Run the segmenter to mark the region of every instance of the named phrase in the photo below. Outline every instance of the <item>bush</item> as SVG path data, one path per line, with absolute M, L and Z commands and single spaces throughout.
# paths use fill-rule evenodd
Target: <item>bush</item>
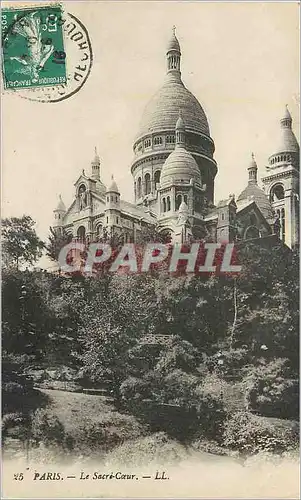
M 221 395 L 212 395 L 207 393 L 200 385 L 195 392 L 195 403 L 198 419 L 198 435 L 209 439 L 213 439 L 219 442 L 222 438 L 224 427 L 224 423 L 226 415 Z
M 163 432 L 159 432 L 146 437 L 128 441 L 114 449 L 114 450 L 106 456 L 106 465 L 117 465 L 127 464 L 127 466 L 143 466 L 151 464 L 158 466 L 183 461 L 189 457 L 186 448 L 175 440 L 170 438 Z
M 145 380 L 133 377 L 130 377 L 121 384 L 120 389 L 120 393 L 127 406 L 130 406 L 138 400 L 140 400 L 144 397 L 147 397 L 149 393 L 149 384 Z
M 250 361 L 250 355 L 247 349 L 241 348 L 228 350 L 224 349 L 220 352 L 206 358 L 205 363 L 208 370 L 212 373 L 216 373 L 222 378 L 229 378 L 232 380 L 241 380 L 241 371 L 244 366 Z
M 19 383 L 10 381 L 11 382 L 4 383 L 2 386 L 2 391 L 8 395 L 16 395 L 20 396 L 24 394 L 25 391 L 24 386 Z
M 84 453 L 97 452 L 105 452 L 128 440 L 135 439 L 146 434 L 147 430 L 147 427 L 141 424 L 131 415 L 124 415 L 117 412 L 109 412 L 100 416 L 100 418 L 96 421 L 88 421 L 78 430 L 77 434 L 72 436 L 74 440 L 73 444 L 75 448 Z
M 268 363 L 263 363 L 253 368 L 246 378 L 247 386 L 246 396 L 249 408 L 264 416 L 274 416 L 280 418 L 290 418 L 299 419 L 299 384 L 298 380 L 291 379 L 288 364 L 288 360 L 284 358 L 275 359 Z
M 281 453 L 295 449 L 298 445 L 298 439 L 299 433 L 298 424 L 290 421 L 284 421 L 277 419 L 261 417 L 245 412 L 240 412 L 235 414 L 225 422 L 224 441 L 224 445 L 245 454 L 253 454 L 263 451 Z
M 32 421 L 32 432 L 33 438 L 38 442 L 43 442 L 45 445 L 62 444 L 64 440 L 65 432 L 63 425 L 57 417 L 48 413 L 46 409 L 38 409 L 34 415 Z

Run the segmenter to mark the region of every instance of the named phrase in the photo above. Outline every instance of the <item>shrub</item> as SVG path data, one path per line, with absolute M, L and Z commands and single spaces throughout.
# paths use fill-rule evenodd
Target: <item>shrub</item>
M 5 383 L 2 385 L 2 389 L 4 393 L 13 395 L 17 395 L 19 396 L 23 395 L 25 391 L 24 386 L 19 383 L 10 381 L 10 382 Z
M 199 436 L 218 441 L 222 439 L 224 428 L 224 423 L 226 415 L 221 395 L 212 395 L 207 393 L 202 386 L 198 386 L 195 391 L 195 406 L 197 411 L 198 421 L 198 432 Z
M 284 358 L 275 359 L 268 363 L 262 363 L 252 369 L 246 377 L 247 387 L 246 398 L 250 408 L 264 416 L 273 416 L 281 418 L 293 418 L 298 419 L 299 415 L 299 385 L 298 381 L 290 378 L 288 360 Z
M 195 405 L 195 391 L 197 386 L 199 382 L 199 378 L 195 375 L 189 374 L 178 369 L 173 371 L 169 375 L 165 376 L 162 382 L 161 397 L 163 402 L 168 403 L 176 404 L 187 408 L 191 407 Z
M 232 380 L 241 380 L 241 371 L 248 361 L 249 363 L 250 356 L 249 352 L 243 348 L 238 348 L 229 350 L 224 349 L 220 352 L 206 358 L 205 364 L 209 371 L 217 373 L 221 378 L 229 378 Z
M 5 437 L 7 436 L 8 430 L 17 426 L 19 426 L 23 424 L 25 419 L 24 418 L 22 414 L 18 413 L 8 413 L 2 417 L 2 436 Z
M 55 444 L 59 444 L 63 443 L 64 439 L 65 431 L 63 425 L 57 417 L 48 413 L 47 410 L 40 409 L 35 412 L 32 421 L 32 434 L 34 439 L 38 442 L 42 442 L 47 445 Z
M 146 437 L 140 438 L 135 440 L 127 441 L 123 444 L 117 447 L 106 456 L 106 464 L 119 466 L 126 463 L 129 466 L 142 466 L 152 464 L 156 466 L 161 464 L 164 465 L 185 460 L 188 455 L 186 448 L 175 440 L 170 438 L 163 432 L 158 432 Z
M 246 454 L 254 454 L 262 451 L 282 453 L 294 449 L 298 446 L 298 424 L 293 422 L 276 419 L 257 416 L 246 412 L 239 412 L 230 417 L 225 423 L 224 440 L 224 445 L 228 447 Z
M 100 416 L 98 420 L 95 421 L 89 420 L 78 430 L 77 434 L 73 436 L 74 440 L 74 447 L 84 453 L 95 452 L 105 452 L 111 449 L 127 440 L 135 439 L 146 434 L 147 430 L 146 426 L 141 424 L 131 415 L 124 415 L 117 412 L 109 412 Z
M 120 388 L 120 392 L 123 399 L 127 404 L 127 406 L 133 403 L 135 404 L 135 401 L 140 400 L 144 397 L 147 397 L 149 393 L 149 384 L 145 380 L 133 377 L 130 377 L 121 384 Z

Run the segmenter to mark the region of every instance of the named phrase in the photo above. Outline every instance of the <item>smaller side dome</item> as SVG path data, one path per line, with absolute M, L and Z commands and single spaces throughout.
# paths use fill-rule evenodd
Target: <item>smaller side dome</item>
M 117 185 L 114 179 L 114 177 L 112 174 L 111 179 L 111 183 L 109 187 L 106 192 L 108 193 L 113 192 L 119 194 L 119 190 Z
M 292 118 L 287 106 L 286 106 L 284 114 L 280 121 L 280 126 L 279 135 L 277 140 L 275 149 L 273 153 L 270 157 L 270 159 L 275 155 L 282 153 L 294 153 L 299 154 L 299 145 L 294 133 L 292 129 Z
M 190 152 L 186 150 L 185 143 L 186 138 L 185 135 L 185 126 L 183 118 L 179 116 L 176 127 L 176 145 L 174 151 L 170 153 L 163 166 L 161 173 L 160 184 L 161 188 L 169 185 L 174 182 L 179 183 L 190 183 L 192 179 L 197 186 L 202 184 L 200 171 L 196 161 Z
M 59 199 L 57 207 L 56 207 L 55 211 L 59 211 L 66 212 L 66 208 L 61 196 L 62 195 L 59 195 Z

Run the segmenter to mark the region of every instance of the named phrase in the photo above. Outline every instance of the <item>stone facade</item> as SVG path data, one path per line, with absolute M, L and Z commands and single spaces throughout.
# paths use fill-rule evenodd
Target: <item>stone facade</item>
M 299 146 L 292 130 L 292 118 L 287 108 L 280 122 L 280 137 L 275 151 L 270 157 L 263 180 L 264 190 L 259 187 L 257 181 L 257 165 L 253 154 L 248 170 L 249 179 L 246 187 L 236 200 L 234 194 L 214 205 L 214 180 L 217 173 L 217 166 L 214 156 L 215 147 L 204 110 L 193 94 L 185 87 L 181 77 L 181 49 L 174 31 L 166 51 L 167 72 L 164 84 L 146 106 L 133 147 L 134 157 L 131 167 L 135 200 L 135 204 L 123 201 L 114 178 L 108 188 L 102 183 L 100 173 L 100 160 L 96 150 L 89 175 L 84 170 L 75 183 L 75 199 L 67 210 L 61 198 L 54 212 L 54 228 L 58 231 L 64 230 L 76 239 L 94 241 L 106 235 L 121 235 L 125 241 L 136 241 L 138 233 L 148 226 L 154 227 L 163 234 L 169 234 L 173 241 L 182 242 L 201 239 L 221 242 L 256 239 L 275 234 L 292 249 L 298 242 L 299 219 Z

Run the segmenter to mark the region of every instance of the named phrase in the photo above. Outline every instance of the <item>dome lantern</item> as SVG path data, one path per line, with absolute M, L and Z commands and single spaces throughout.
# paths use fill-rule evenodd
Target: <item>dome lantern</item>
M 172 35 L 167 47 L 167 53 L 166 51 L 167 59 L 167 74 L 171 74 L 180 80 L 181 76 L 180 66 L 181 54 L 180 45 L 175 33 L 177 27 L 173 26 Z
M 91 163 L 92 171 L 92 178 L 96 180 L 100 180 L 100 160 L 99 156 L 97 152 L 97 148 L 95 146 L 95 154 L 94 158 Z
M 181 147 L 185 146 L 186 140 L 186 131 L 185 126 L 181 113 L 181 111 L 179 111 L 179 117 L 176 124 L 176 147 L 180 146 Z
M 288 105 L 286 103 L 285 112 L 283 118 L 280 120 L 281 128 L 292 128 L 292 118 L 290 113 L 288 109 Z
M 256 184 L 257 186 L 257 173 L 258 169 L 254 154 L 254 153 L 251 154 L 252 158 L 248 168 L 249 176 L 249 184 Z

